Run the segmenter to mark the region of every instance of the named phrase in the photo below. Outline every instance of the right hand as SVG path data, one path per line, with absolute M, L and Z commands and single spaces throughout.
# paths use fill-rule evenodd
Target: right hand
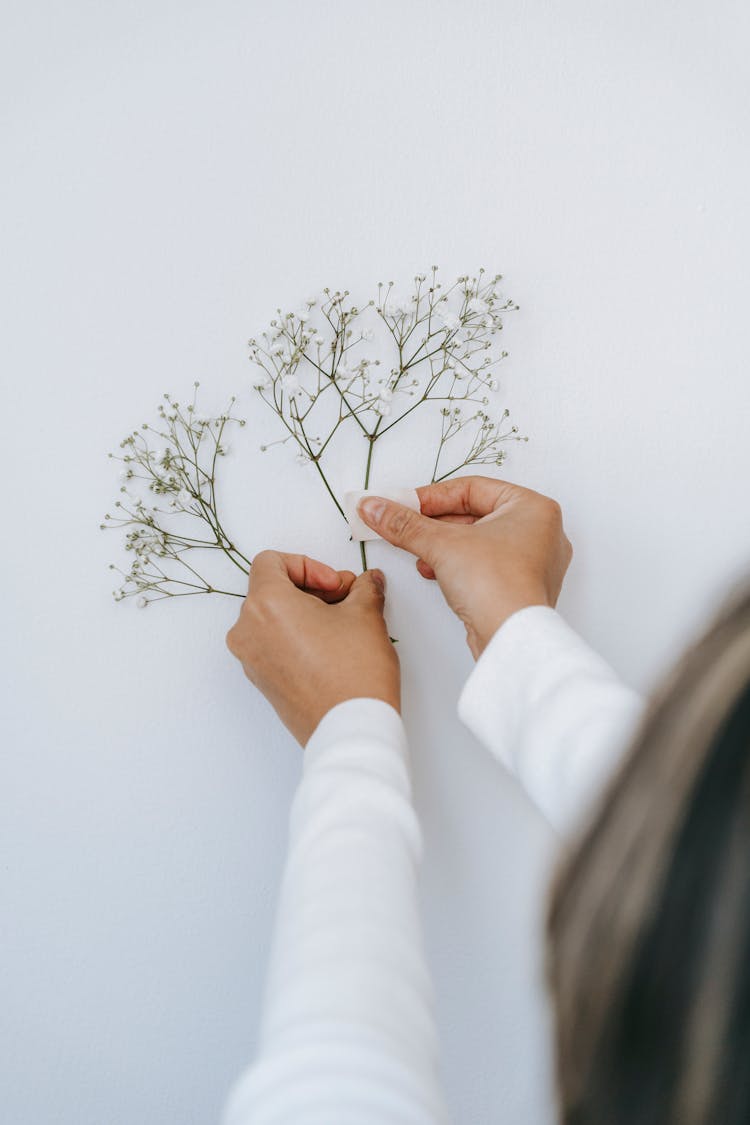
M 469 476 L 417 488 L 422 514 L 380 497 L 366 497 L 357 508 L 363 521 L 385 539 L 417 556 L 417 569 L 423 577 L 437 580 L 449 605 L 465 625 L 469 647 L 477 659 L 501 624 L 514 612 L 529 605 L 555 606 L 572 556 L 572 547 L 563 529 L 560 504 L 540 493 L 492 478 Z

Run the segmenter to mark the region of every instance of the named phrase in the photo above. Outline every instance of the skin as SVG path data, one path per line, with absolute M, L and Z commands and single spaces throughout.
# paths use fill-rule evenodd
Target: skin
M 248 678 L 267 698 L 289 730 L 303 747 L 324 715 L 339 702 L 358 697 L 381 699 L 400 711 L 400 663 L 384 622 L 385 578 L 380 570 L 369 570 L 357 577 L 350 571 L 339 571 L 305 556 L 264 551 L 255 556 L 250 573 L 248 593 L 236 623 L 226 636 L 229 649 L 240 661 Z
M 380 699 L 400 710 L 400 675 L 398 659 L 383 618 L 385 580 L 380 570 L 370 570 L 357 577 L 350 571 L 339 571 L 305 556 L 263 551 L 253 559 L 248 592 L 237 622 L 226 636 L 229 649 L 240 661 L 247 676 L 269 700 L 286 726 L 303 747 L 324 715 L 339 702 L 362 697 Z M 563 529 L 560 505 L 542 494 L 502 481 L 481 477 L 463 477 L 417 489 L 422 514 L 381 498 L 369 496 L 358 507 L 363 520 L 386 540 L 418 557 L 416 567 L 423 578 L 437 581 L 449 606 L 465 625 L 468 645 L 476 659 L 506 618 L 530 604 L 555 607 L 573 551 Z
M 470 475 L 417 489 L 422 514 L 376 497 L 363 500 L 358 511 L 365 522 L 387 540 L 417 556 L 417 570 L 425 578 L 437 581 L 447 602 L 465 626 L 469 646 L 476 660 L 502 623 L 515 611 L 534 604 L 555 607 L 573 551 L 563 528 L 561 508 L 557 502 L 537 492 L 491 478 Z

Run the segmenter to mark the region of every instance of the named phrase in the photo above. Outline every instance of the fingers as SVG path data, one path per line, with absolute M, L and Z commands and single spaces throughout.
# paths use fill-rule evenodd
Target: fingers
M 329 604 L 340 602 L 348 596 L 356 577 L 354 573 L 349 571 L 336 572 L 339 578 L 340 584 L 335 590 L 324 590 L 312 588 L 306 588 L 305 592 Z
M 385 578 L 381 570 L 374 569 L 365 571 L 354 580 L 345 602 L 345 606 L 361 606 L 365 608 L 374 609 L 382 613 L 385 599 Z
M 508 482 L 480 476 L 466 476 L 424 486 L 416 490 L 420 501 L 422 515 L 433 517 L 460 514 L 478 517 L 488 514 L 519 490 L 519 487 Z
M 460 524 L 473 524 L 479 521 L 483 517 L 462 513 L 451 513 L 432 517 L 436 522 Z
M 351 571 L 338 571 L 326 564 L 303 555 L 264 550 L 255 556 L 250 572 L 249 589 L 251 593 L 267 585 L 290 582 L 300 589 L 313 593 L 327 601 L 339 601 L 347 595 L 356 577 Z
M 424 578 L 430 580 L 435 580 L 436 576 L 433 568 L 422 559 L 421 558 L 416 561 L 416 568 L 419 574 Z
M 448 531 L 447 525 L 438 526 L 436 522 L 404 506 L 380 497 L 367 497 L 358 504 L 358 514 L 369 527 L 375 530 L 387 541 L 416 555 L 428 557 L 433 553 L 437 540 Z

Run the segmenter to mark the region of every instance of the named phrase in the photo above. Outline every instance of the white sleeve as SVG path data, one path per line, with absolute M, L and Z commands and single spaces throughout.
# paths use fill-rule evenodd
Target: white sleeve
M 459 715 L 469 728 L 517 778 L 548 820 L 558 829 L 568 830 L 593 800 L 622 757 L 644 710 L 641 697 L 621 682 L 610 668 L 551 607 L 531 606 L 514 613 L 496 632 L 470 675 L 459 700 Z
M 399 714 L 385 702 L 359 698 L 337 705 L 324 717 L 304 750 L 303 776 L 292 806 L 288 855 L 278 904 L 257 1057 L 233 1088 L 224 1117 L 225 1125 L 446 1125 L 448 1118 L 440 1082 L 432 984 L 423 950 L 417 878 L 423 840 L 412 802 L 407 740 Z

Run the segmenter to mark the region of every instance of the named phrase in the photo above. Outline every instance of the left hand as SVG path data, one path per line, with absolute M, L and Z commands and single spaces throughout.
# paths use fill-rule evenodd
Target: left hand
M 256 555 L 250 572 L 249 590 L 236 624 L 227 632 L 227 647 L 242 663 L 246 676 L 263 692 L 294 737 L 304 746 L 324 715 L 335 705 L 353 697 L 379 698 L 400 710 L 400 665 L 383 617 L 385 579 L 380 570 L 369 570 L 357 577 L 350 571 L 339 571 L 301 555 L 284 554 L 267 550 Z

